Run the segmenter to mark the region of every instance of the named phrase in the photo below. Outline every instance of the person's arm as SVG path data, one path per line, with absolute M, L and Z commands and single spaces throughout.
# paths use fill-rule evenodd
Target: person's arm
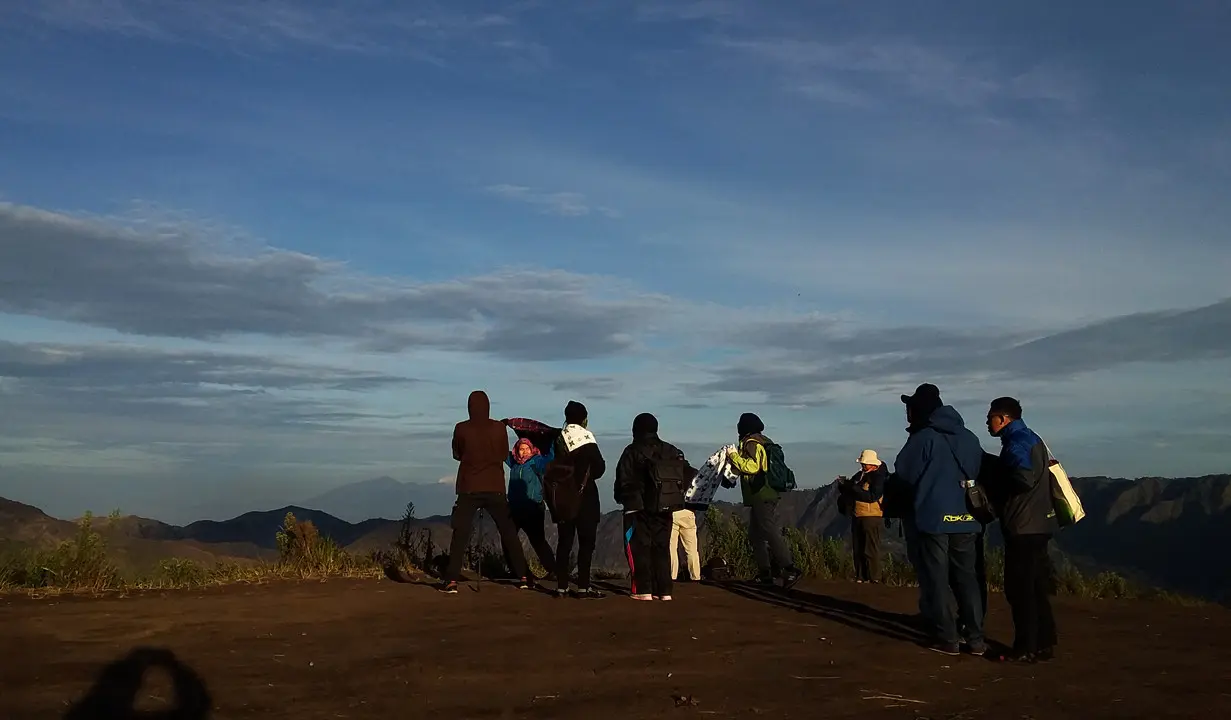
M 1021 441 L 1014 440 L 1003 446 L 1000 458 L 1007 483 L 1007 491 L 1012 494 L 1018 494 L 1029 492 L 1037 483 L 1037 463 L 1041 461 L 1046 468 L 1046 453 L 1033 452 L 1037 449 L 1043 451 L 1042 443 L 1037 443 L 1032 447 Z
M 593 450 L 592 452 L 590 482 L 598 480 L 605 474 L 606 468 L 606 464 L 600 449 L 596 443 L 592 445 Z
M 918 483 L 930 457 L 929 443 L 918 434 L 911 437 L 900 451 L 895 461 L 894 471 L 900 480 L 913 487 Z
M 452 439 L 452 456 L 455 461 L 461 461 L 464 446 L 462 439 L 457 427 L 455 425 L 455 428 Z
M 754 441 L 747 441 L 742 450 L 738 446 L 729 452 L 728 457 L 733 467 L 740 473 L 747 476 L 755 475 L 761 471 L 765 464 L 765 452 L 761 444 Z
M 623 452 L 617 464 L 613 491 L 615 501 L 623 507 L 629 505 L 626 500 L 636 495 L 637 491 L 635 485 L 639 476 L 637 465 L 631 446 L 628 446 Z
M 849 491 L 854 499 L 867 503 L 877 503 L 884 495 L 884 481 L 886 473 L 882 471 L 872 473 L 863 473 L 859 479 L 849 483 Z M 870 487 L 866 490 L 862 487 L 865 483 Z

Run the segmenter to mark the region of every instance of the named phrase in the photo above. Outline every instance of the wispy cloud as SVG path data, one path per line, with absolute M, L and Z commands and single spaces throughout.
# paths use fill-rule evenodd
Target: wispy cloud
M 0 203 L 0 311 L 76 322 L 149 336 L 212 339 L 249 334 L 287 337 L 348 339 L 370 349 L 394 351 L 418 347 L 475 352 L 519 360 L 561 360 L 615 355 L 635 348 L 635 337 L 646 328 L 647 310 L 663 305 L 664 297 L 622 292 L 614 282 L 557 270 L 514 270 L 440 283 L 417 283 L 406 279 L 357 275 L 338 263 L 310 255 L 264 247 L 246 254 L 197 234 L 198 227 L 170 223 L 151 228 L 49 212 L 22 206 Z M 605 287 L 615 299 L 599 298 Z
M 506 199 L 536 206 L 541 213 L 563 217 L 580 217 L 597 214 L 612 218 L 620 218 L 620 213 L 614 209 L 591 203 L 584 194 L 573 192 L 542 192 L 526 186 L 507 184 L 497 184 L 484 188 L 487 192 Z

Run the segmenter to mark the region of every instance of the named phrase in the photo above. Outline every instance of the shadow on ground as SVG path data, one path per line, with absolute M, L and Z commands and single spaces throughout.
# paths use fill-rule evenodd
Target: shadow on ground
M 156 718 L 162 720 L 203 720 L 209 717 L 213 704 L 210 694 L 204 682 L 196 672 L 178 660 L 172 651 L 164 648 L 139 647 L 105 667 L 87 694 L 63 716 L 64 720 L 136 720 L 140 718 Z M 156 712 L 137 710 L 138 694 L 150 669 L 162 669 L 168 673 L 174 689 L 174 697 L 170 707 Z
M 777 586 L 766 586 L 745 582 L 723 582 L 712 585 L 745 598 L 801 612 L 817 615 L 849 627 L 890 639 L 917 644 L 923 644 L 927 638 L 919 629 L 919 620 L 914 616 L 879 610 L 861 603 L 794 589 L 785 590 Z

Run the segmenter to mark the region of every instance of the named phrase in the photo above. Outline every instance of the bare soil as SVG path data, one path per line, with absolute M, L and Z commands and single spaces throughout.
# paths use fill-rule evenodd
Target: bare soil
M 614 595 L 602 600 L 564 600 L 487 582 L 446 597 L 421 584 L 336 580 L 96 598 L 0 597 L 0 718 L 123 717 L 113 709 L 83 702 L 102 673 L 112 695 L 139 684 L 140 668 L 110 665 L 140 647 L 168 649 L 186 669 L 178 677 L 189 703 L 204 704 L 204 694 L 191 694 L 197 679 L 207 688 L 212 714 L 184 713 L 183 718 L 565 718 L 818 717 L 957 718 L 1231 717 L 1231 611 L 1220 607 L 1191 608 L 1140 601 L 1056 601 L 1062 642 L 1058 659 L 1046 665 L 1016 667 L 972 657 L 948 658 L 920 648 L 904 614 L 914 611 L 914 591 L 845 583 L 813 583 L 786 594 L 743 586 L 678 585 L 674 603 L 642 603 Z M 166 709 L 173 706 L 175 674 L 149 672 L 134 701 L 140 709 Z M 1001 596 L 993 596 L 989 624 L 992 639 L 1011 640 L 1010 616 Z

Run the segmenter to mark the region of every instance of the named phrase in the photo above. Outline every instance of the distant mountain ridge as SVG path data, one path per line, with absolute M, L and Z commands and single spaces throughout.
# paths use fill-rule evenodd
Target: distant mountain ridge
M 1213 475 L 1196 478 L 1126 480 L 1101 477 L 1077 478 L 1073 481 L 1088 514 L 1086 519 L 1056 535 L 1057 547 L 1085 570 L 1114 569 L 1142 582 L 1231 602 L 1231 563 L 1223 556 L 1231 547 L 1231 475 Z M 111 533 L 125 544 L 144 543 L 140 553 L 191 553 L 244 558 L 269 557 L 276 548 L 276 534 L 287 511 L 304 520 L 311 520 L 321 533 L 356 553 L 388 548 L 400 530 L 399 520 L 373 518 L 354 523 L 314 508 L 292 505 L 273 510 L 249 512 L 227 521 L 199 521 L 180 527 L 141 518 L 122 518 Z M 785 494 L 778 509 L 783 523 L 817 535 L 845 537 L 849 532 L 849 519 L 837 513 L 835 489 L 833 485 Z M 0 541 L 42 546 L 70 536 L 76 525 L 49 517 L 36 508 L 0 499 Z M 623 568 L 624 558 L 620 512 L 609 512 L 601 518 L 595 562 L 597 567 Z M 438 553 L 447 547 L 450 535 L 448 515 L 436 514 L 415 519 L 415 527 L 428 529 Z M 490 543 L 498 538 L 489 519 L 479 523 L 475 532 L 482 532 Z M 901 551 L 901 541 L 894 530 L 885 534 L 886 549 Z M 744 515 L 745 509 L 728 503 L 716 503 L 722 511 Z M 999 535 L 993 526 L 991 542 L 999 543 Z M 548 526 L 548 538 L 554 543 L 554 527 Z
M 349 484 L 325 492 L 297 503 L 302 506 L 316 509 L 348 522 L 360 522 L 374 518 L 400 519 L 408 503 L 414 503 L 420 516 L 442 515 L 449 513 L 455 496 L 454 484 L 427 484 L 400 481 L 386 475 L 372 479 Z

